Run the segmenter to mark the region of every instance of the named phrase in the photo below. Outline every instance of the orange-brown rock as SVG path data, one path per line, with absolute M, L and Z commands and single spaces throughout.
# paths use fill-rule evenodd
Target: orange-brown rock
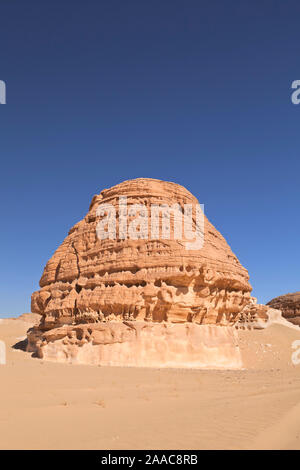
M 93 198 L 90 209 L 85 218 L 78 223 L 70 230 L 69 234 L 48 262 L 40 281 L 41 290 L 32 294 L 32 311 L 43 315 L 45 329 L 67 323 L 95 322 L 104 319 L 146 319 L 157 322 L 164 321 L 178 322 L 193 321 L 197 323 L 226 324 L 233 322 L 236 316 L 249 301 L 251 288 L 247 271 L 239 262 L 222 236 L 205 217 L 204 247 L 199 250 L 187 250 L 181 240 L 163 239 L 117 240 L 98 240 L 96 232 L 97 220 L 96 210 L 99 204 L 109 203 L 115 206 L 118 218 L 118 197 L 127 196 L 128 206 L 141 202 L 148 207 L 152 204 L 173 204 L 198 203 L 195 197 L 183 187 L 177 184 L 151 179 L 140 178 L 135 180 L 126 181 L 102 192 Z
M 197 249 L 190 249 L 186 242 L 186 234 L 181 240 L 174 236 L 174 213 L 171 217 L 171 235 L 169 239 L 162 236 L 162 222 L 160 222 L 160 231 L 155 238 L 150 231 L 148 238 L 123 238 L 118 231 L 115 239 L 98 239 L 97 226 L 101 218 L 97 209 L 105 204 L 111 204 L 115 210 L 117 225 L 122 222 L 120 214 L 123 209 L 119 204 L 120 196 L 127 198 L 128 220 L 132 222 L 131 209 L 136 204 L 143 204 L 147 209 L 149 217 L 146 222 L 150 225 L 150 207 L 177 204 L 181 209 L 186 204 L 198 205 L 197 199 L 187 190 L 178 184 L 151 179 L 140 178 L 121 183 L 94 196 L 87 215 L 70 230 L 66 238 L 48 262 L 40 281 L 41 289 L 32 295 L 32 311 L 42 315 L 41 324 L 29 332 L 29 350 L 38 349 L 40 356 L 55 341 L 64 341 L 69 345 L 67 338 L 76 336 L 75 347 L 83 346 L 78 339 L 78 333 L 86 323 L 92 331 L 89 344 L 95 345 L 95 337 L 110 335 L 113 327 L 112 337 L 121 331 L 128 337 L 133 334 L 127 323 L 152 324 L 185 324 L 223 326 L 255 325 L 255 320 L 264 318 L 263 309 L 253 303 L 247 270 L 241 265 L 223 237 L 204 216 L 204 245 Z M 147 331 L 149 338 L 154 330 L 143 327 L 143 332 Z M 196 228 L 196 218 L 193 214 L 193 228 Z M 111 326 L 117 322 L 123 323 L 116 327 Z
M 296 293 L 291 293 L 277 297 L 271 300 L 267 305 L 273 308 L 281 310 L 283 317 L 285 318 L 294 324 L 300 326 L 300 292 L 294 292 Z

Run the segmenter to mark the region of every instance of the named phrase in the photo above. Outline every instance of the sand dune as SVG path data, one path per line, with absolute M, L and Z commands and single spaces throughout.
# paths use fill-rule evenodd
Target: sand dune
M 17 343 L 21 343 L 30 324 L 26 315 L 23 319 L 3 320 L 0 324 L 0 338 L 7 344 L 7 364 L 0 367 L 1 396 L 0 409 L 0 449 L 250 449 L 254 448 L 291 449 L 300 449 L 300 366 L 291 364 L 292 342 L 300 337 L 300 330 L 275 324 L 264 330 L 238 332 L 239 344 L 245 369 L 237 370 L 214 370 L 129 368 L 58 364 L 31 358 L 30 354 L 11 347 Z

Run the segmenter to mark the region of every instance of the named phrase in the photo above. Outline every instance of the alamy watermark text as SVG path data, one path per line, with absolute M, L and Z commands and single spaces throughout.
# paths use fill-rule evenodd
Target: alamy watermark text
M 0 104 L 6 104 L 6 85 L 4 81 L 2 80 L 0 80 Z
M 204 243 L 204 206 L 199 204 L 183 204 L 183 207 L 178 203 L 169 206 L 166 204 L 152 204 L 149 206 L 145 204 L 127 204 L 127 196 L 120 196 L 117 206 L 108 203 L 100 204 L 96 211 L 96 215 L 102 219 L 97 224 L 96 231 L 98 239 L 102 240 L 109 239 L 118 239 L 122 240 L 129 239 L 133 240 L 144 239 L 168 239 L 181 240 L 187 250 L 198 250 L 202 248 Z
M 292 94 L 291 96 L 291 100 L 293 104 L 298 105 L 300 102 L 300 80 L 294 80 L 292 83 L 291 88 L 295 90 Z

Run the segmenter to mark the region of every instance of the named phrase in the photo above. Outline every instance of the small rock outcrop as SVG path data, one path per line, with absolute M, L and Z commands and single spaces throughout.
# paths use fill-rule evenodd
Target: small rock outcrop
M 281 310 L 283 317 L 291 322 L 296 325 L 300 325 L 300 292 L 294 292 L 296 293 L 291 293 L 277 297 L 271 300 L 267 305 L 275 309 Z

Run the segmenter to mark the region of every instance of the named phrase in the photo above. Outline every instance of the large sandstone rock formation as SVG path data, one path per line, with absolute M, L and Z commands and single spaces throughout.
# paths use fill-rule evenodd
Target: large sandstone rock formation
M 284 318 L 285 318 L 294 324 L 300 326 L 300 292 L 294 292 L 296 293 L 291 293 L 277 297 L 271 300 L 267 305 L 273 308 L 281 310 Z
M 174 239 L 174 226 L 170 239 L 162 238 L 161 233 L 155 238 L 141 239 L 122 238 L 99 240 L 96 230 L 100 218 L 97 211 L 98 206 L 108 203 L 115 207 L 117 223 L 120 219 L 120 196 L 127 197 L 128 208 L 138 203 L 143 204 L 150 210 L 151 205 L 197 204 L 197 199 L 183 187 L 177 184 L 153 179 L 140 178 L 121 183 L 94 196 L 87 215 L 70 230 L 66 238 L 48 262 L 40 281 L 40 290 L 32 295 L 32 311 L 42 315 L 41 324 L 29 332 L 29 349 L 37 352 L 39 356 L 60 356 L 75 359 L 79 349 L 88 343 L 95 346 L 102 345 L 96 354 L 100 363 L 109 362 L 108 358 L 113 356 L 112 350 L 121 352 L 116 363 L 128 363 L 136 363 L 136 360 L 129 360 L 128 353 L 116 346 L 143 337 L 147 343 L 142 349 L 150 354 L 152 341 L 156 345 L 158 336 L 166 342 L 171 336 L 177 338 L 168 352 L 160 356 L 162 361 L 170 362 L 170 351 L 179 348 L 194 354 L 191 339 L 201 335 L 194 327 L 198 325 L 225 326 L 255 323 L 257 317 L 266 318 L 265 310 L 256 308 L 250 294 L 251 288 L 247 270 L 241 265 L 223 237 L 208 220 L 204 217 L 204 245 L 200 250 L 188 249 L 184 239 Z M 181 358 L 182 363 L 189 363 L 190 357 L 187 352 Z M 184 324 L 168 330 L 164 325 L 171 327 L 175 324 Z M 218 342 L 214 344 L 210 341 L 211 348 L 215 348 Z M 133 220 L 128 209 L 128 220 Z M 215 333 L 210 331 L 209 336 L 213 337 Z

